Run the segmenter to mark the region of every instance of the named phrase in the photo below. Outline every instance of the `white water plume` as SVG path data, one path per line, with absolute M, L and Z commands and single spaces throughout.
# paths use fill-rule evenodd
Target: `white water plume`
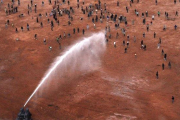
M 105 50 L 106 49 L 105 36 L 104 32 L 98 32 L 100 33 L 93 34 L 89 37 L 85 38 L 81 41 L 72 46 L 69 50 L 67 50 L 64 54 L 57 57 L 54 62 L 44 76 L 39 84 L 31 95 L 28 99 L 24 105 L 24 108 L 26 105 L 31 99 L 43 84 L 48 81 L 52 80 L 53 75 L 63 76 L 62 75 L 66 72 L 70 72 L 68 71 L 74 72 L 78 71 L 83 72 L 85 71 L 88 72 L 92 71 L 96 69 L 100 66 L 100 56 Z

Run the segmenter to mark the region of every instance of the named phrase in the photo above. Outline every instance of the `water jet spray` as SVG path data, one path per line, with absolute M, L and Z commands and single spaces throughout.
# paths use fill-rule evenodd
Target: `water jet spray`
M 87 61 L 79 61 L 82 63 L 78 63 L 80 64 L 80 69 L 84 70 L 85 69 L 90 69 L 87 66 L 90 64 L 92 64 L 91 62 L 93 61 L 93 65 L 96 61 L 93 59 L 95 58 L 97 59 L 100 55 L 100 54 L 104 52 L 106 47 L 105 38 L 105 36 L 104 32 L 98 32 L 100 33 L 93 34 L 89 37 L 85 38 L 81 41 L 77 43 L 74 45 L 62 55 L 57 57 L 55 61 L 49 69 L 45 75 L 42 79 L 41 81 L 34 91 L 25 103 L 24 106 L 24 108 L 34 95 L 44 83 L 44 82 L 48 80 L 48 79 L 51 75 L 58 67 L 59 66 L 65 61 L 69 59 L 76 58 L 78 59 L 76 62 L 80 60 L 81 58 L 78 57 L 83 57 L 89 60 Z M 76 63 L 73 64 L 76 65 Z

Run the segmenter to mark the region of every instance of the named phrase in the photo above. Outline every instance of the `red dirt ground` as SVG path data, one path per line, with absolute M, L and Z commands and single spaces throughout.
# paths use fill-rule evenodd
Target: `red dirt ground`
M 154 0 L 140 0 L 140 3 L 133 3 L 131 8 L 129 5 L 129 0 L 120 1 L 120 7 L 116 7 L 116 0 L 102 0 L 102 7 L 106 1 L 107 9 L 110 13 L 114 13 L 127 16 L 128 23 L 128 27 L 126 27 L 127 33 L 130 37 L 130 46 L 126 54 L 124 52 L 124 47 L 121 42 L 127 38 L 122 35 L 120 29 L 114 29 L 114 22 L 110 22 L 112 39 L 109 39 L 106 52 L 102 57 L 102 67 L 97 71 L 68 78 L 62 78 L 65 82 L 60 85 L 58 89 L 48 91 L 47 89 L 40 98 L 33 98 L 27 105 L 31 112 L 33 120 L 72 120 L 76 119 L 103 120 L 124 120 L 128 119 L 147 120 L 179 120 L 180 118 L 180 62 L 180 44 L 179 35 L 180 17 L 175 15 L 176 10 L 180 12 L 180 3 L 174 4 L 172 0 L 159 0 L 156 6 Z M 107 22 L 100 23 L 96 23 L 97 28 L 95 31 L 91 20 L 87 19 L 86 15 L 82 14 L 81 10 L 76 8 L 76 0 L 71 1 L 71 5 L 76 10 L 73 15 L 74 19 L 71 26 L 67 26 L 67 14 L 59 18 L 60 22 L 60 27 L 55 23 L 54 31 L 50 31 L 50 24 L 48 24 L 45 16 L 45 12 L 51 13 L 52 5 L 49 5 L 47 0 L 44 7 L 41 6 L 41 1 L 34 1 L 38 6 L 37 13 L 32 12 L 29 16 L 27 13 L 27 6 L 30 2 L 21 0 L 18 13 L 6 16 L 4 9 L 11 0 L 4 1 L 0 8 L 0 58 L 0 120 L 7 120 L 15 119 L 20 109 L 36 87 L 54 59 L 69 46 L 73 44 L 79 39 L 83 37 L 82 32 L 72 35 L 73 28 L 79 27 L 81 31 L 86 28 L 87 22 L 90 26 L 90 30 L 86 31 L 87 36 L 93 32 L 104 30 Z M 146 32 L 146 27 L 142 22 L 141 13 L 147 10 L 150 16 L 146 19 L 149 23 L 153 14 L 155 15 L 155 19 L 150 27 L 150 31 Z M 64 30 L 67 34 L 69 30 L 72 36 L 61 41 L 62 45 L 61 51 L 55 39 L 59 34 L 63 35 Z M 40 24 L 36 23 L 36 18 L 40 12 L 44 15 L 39 21 L 43 21 L 44 27 L 40 28 Z M 144 51 L 140 48 L 140 40 L 144 40 L 148 50 Z M 7 18 L 14 24 L 14 29 L 10 24 L 6 30 L 5 25 Z M 167 54 L 167 61 L 164 61 L 161 52 L 162 48 Z M 169 13 L 169 17 L 176 20 L 166 20 L 164 14 L 165 11 Z M 160 36 L 162 39 L 161 49 L 157 49 L 157 45 Z M 136 17 L 134 13 L 135 8 L 139 11 L 140 17 Z M 30 23 L 30 31 L 26 31 L 26 23 Z M 86 0 L 84 7 L 89 5 L 91 0 Z M 17 17 L 20 13 L 24 13 L 25 17 L 21 18 Z M 162 29 L 165 23 L 168 29 L 164 32 Z M 117 40 L 115 36 L 117 31 L 121 34 Z M 59 8 L 68 8 L 68 4 L 64 4 Z M 34 40 L 34 34 L 38 33 L 38 40 Z M 171 96 L 175 96 L 175 102 L 171 103 Z M 168 67 L 169 60 L 173 66 L 170 70 Z M 130 9 L 128 14 L 125 9 L 126 4 Z M 156 71 L 159 71 L 159 79 L 156 79 Z M 47 41 L 47 45 L 42 44 L 45 37 Z M 157 11 L 161 11 L 161 17 L 157 16 Z M 135 19 L 135 25 L 131 24 L 131 19 Z M 153 32 L 157 32 L 157 37 L 153 38 Z M 165 70 L 163 71 L 161 66 L 165 62 Z M 115 40 L 118 46 L 114 48 L 113 43 Z M 22 32 L 19 30 L 22 25 L 25 30 Z M 147 34 L 145 39 L 142 35 L 144 31 Z M 137 40 L 134 44 L 133 37 L 135 35 Z M 175 23 L 178 27 L 178 30 L 174 30 Z M 47 50 L 49 46 L 52 46 L 52 51 Z M 124 27 L 124 23 L 120 23 L 120 28 Z M 16 26 L 20 32 L 15 32 Z M 21 41 L 16 41 L 17 36 Z M 133 57 L 136 52 L 137 58 Z M 80 21 L 81 16 L 84 20 Z M 80 1 L 80 6 L 83 4 Z M 17 6 L 17 2 L 14 4 Z M 48 106 L 50 104 L 53 106 Z

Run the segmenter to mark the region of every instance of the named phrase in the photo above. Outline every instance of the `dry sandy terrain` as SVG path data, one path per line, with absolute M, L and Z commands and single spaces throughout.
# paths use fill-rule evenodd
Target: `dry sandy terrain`
M 128 26 L 126 28 L 124 23 L 120 23 L 120 28 L 116 30 L 114 26 L 114 22 L 110 20 L 111 31 L 112 37 L 107 44 L 107 48 L 101 59 L 102 63 L 101 67 L 96 71 L 90 73 L 74 75 L 62 78 L 51 83 L 41 96 L 33 98 L 27 105 L 31 112 L 33 120 L 82 120 L 86 119 L 93 120 L 166 120 L 180 120 L 180 33 L 180 17 L 175 15 L 176 10 L 180 12 L 180 3 L 174 4 L 172 0 L 159 0 L 156 6 L 154 0 L 140 0 L 140 3 L 133 3 L 131 8 L 129 5 L 129 0 L 120 0 L 120 7 L 116 7 L 116 0 L 101 0 L 103 8 L 106 1 L 108 12 L 127 16 Z M 105 29 L 106 23 L 106 18 L 103 23 L 96 23 L 97 28 L 94 30 L 91 18 L 87 20 L 87 14 L 84 15 L 81 10 L 76 7 L 76 0 L 71 0 L 70 6 L 74 8 L 75 12 L 73 16 L 72 26 L 67 26 L 68 16 L 57 17 L 60 21 L 60 27 L 55 23 L 54 31 L 52 32 L 45 16 L 46 12 L 50 13 L 54 5 L 48 5 L 48 0 L 45 0 L 45 6 L 41 7 L 41 1 L 37 0 L 35 2 L 38 6 L 37 13 L 33 12 L 27 15 L 27 5 L 30 4 L 30 1 L 21 0 L 18 13 L 6 16 L 4 9 L 11 0 L 5 0 L 0 9 L 0 88 L 0 120 L 11 120 L 16 118 L 19 110 L 34 90 L 55 58 L 75 42 L 85 36 L 89 36 L 91 33 L 100 31 Z M 154 13 L 155 19 L 150 27 L 150 31 L 146 32 L 146 27 L 142 22 L 141 12 L 149 11 L 149 17 L 145 18 L 149 24 Z M 126 32 L 130 37 L 130 45 L 126 54 L 124 52 L 124 47 L 121 42 L 128 39 L 121 34 L 121 27 L 125 27 Z M 63 34 L 63 32 L 71 32 L 71 37 L 61 40 L 62 48 L 60 50 L 55 38 Z M 40 12 L 44 16 L 38 21 L 43 21 L 44 27 L 41 28 L 40 23 L 36 23 L 36 18 Z M 142 39 L 147 46 L 147 51 L 140 49 L 140 42 Z M 164 61 L 161 52 L 162 48 L 167 54 L 167 61 Z M 84 36 L 82 34 L 82 28 L 86 29 L 86 24 L 90 24 L 90 29 L 86 31 Z M 7 29 L 5 29 L 5 22 L 9 19 L 11 24 L 15 24 L 13 28 L 10 24 Z M 80 27 L 80 33 L 73 34 L 73 28 Z M 161 36 L 162 42 L 160 49 L 157 49 L 157 44 Z M 165 11 L 169 13 L 170 20 L 166 20 L 164 13 Z M 133 13 L 136 8 L 139 12 L 140 16 L 138 17 Z M 84 8 L 90 4 L 92 0 L 86 0 Z M 23 12 L 26 17 L 20 18 L 17 16 Z M 30 26 L 30 31 L 25 30 L 27 22 Z M 68 4 L 64 4 L 59 8 L 69 8 Z M 34 34 L 38 34 L 38 40 L 34 40 Z M 45 37 L 47 41 L 47 45 L 42 44 Z M 165 63 L 165 70 L 162 70 L 161 64 Z M 156 72 L 159 71 L 159 79 L 156 79 Z M 130 8 L 129 13 L 126 12 L 126 5 Z M 157 11 L 161 11 L 161 17 L 157 16 Z M 162 30 L 164 25 L 168 26 L 166 31 Z M 117 31 L 120 35 L 118 39 L 115 38 Z M 176 97 L 173 104 L 171 100 L 172 96 Z M 19 29 L 22 25 L 25 29 L 23 32 Z M 135 25 L 131 24 L 132 19 L 135 19 Z M 156 38 L 152 38 L 155 31 L 157 34 Z M 112 46 L 114 41 L 116 41 L 117 47 Z M 132 41 L 135 34 L 137 42 Z M 167 67 L 170 60 L 172 68 Z M 177 30 L 174 30 L 175 23 L 178 27 Z M 85 19 L 83 21 L 79 20 L 81 16 Z M 146 37 L 144 39 L 142 33 L 146 33 Z M 15 32 L 16 26 L 20 32 Z M 49 46 L 52 46 L 52 51 L 49 51 Z M 59 85 L 53 90 L 55 84 Z M 133 55 L 137 53 L 137 58 Z M 17 36 L 20 40 L 16 41 Z M 16 1 L 15 6 L 18 6 Z M 80 1 L 80 6 L 83 4 Z M 52 20 L 54 18 L 48 17 Z M 93 17 L 96 15 L 94 12 Z

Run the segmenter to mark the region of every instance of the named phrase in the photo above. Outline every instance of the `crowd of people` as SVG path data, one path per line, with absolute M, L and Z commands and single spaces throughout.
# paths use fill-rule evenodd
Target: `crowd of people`
M 24 14 L 30 15 L 32 11 L 33 12 L 37 13 L 37 16 L 35 20 L 37 24 L 38 24 L 43 28 L 45 24 L 50 24 L 49 30 L 50 28 L 53 33 L 53 30 L 54 26 L 60 26 L 61 24 L 60 22 L 61 16 L 68 16 L 67 25 L 71 26 L 74 20 L 73 16 L 77 9 L 80 9 L 83 15 L 87 17 L 89 21 L 91 21 L 94 29 L 96 29 L 96 25 L 98 24 L 99 25 L 103 23 L 106 23 L 105 31 L 105 35 L 107 44 L 109 43 L 109 39 L 112 39 L 112 31 L 111 33 L 112 26 L 109 25 L 109 22 L 112 21 L 115 27 L 116 33 L 116 38 L 117 40 L 122 32 L 122 36 L 124 36 L 122 43 L 124 47 L 124 53 L 126 54 L 128 53 L 128 49 L 130 49 L 130 42 L 133 38 L 133 42 L 137 41 L 136 35 L 132 36 L 131 36 L 127 34 L 128 32 L 127 28 L 130 24 L 134 25 L 136 24 L 134 18 L 129 21 L 128 21 L 126 16 L 119 14 L 109 12 L 108 5 L 106 2 L 102 3 L 102 0 L 98 0 L 97 3 L 93 4 L 93 2 L 88 4 L 85 3 L 85 0 L 79 1 L 81 0 L 77 0 L 77 4 L 75 8 L 71 6 L 71 1 L 69 0 L 48 0 L 48 4 L 47 2 L 42 0 L 41 5 L 35 4 L 33 0 L 30 0 L 26 10 L 29 12 L 18 14 L 19 18 L 24 17 Z M 150 18 L 151 19 L 150 23 L 147 23 L 147 18 L 148 20 L 149 15 L 148 11 L 141 11 L 137 8 L 133 10 L 136 17 L 142 17 L 142 22 L 148 33 L 150 30 L 150 28 L 156 20 L 157 19 L 162 16 L 161 11 L 157 11 L 157 17 L 156 19 L 154 13 Z M 88 24 L 84 28 L 80 30 L 79 26 L 78 28 L 73 27 L 72 31 L 68 31 L 68 33 L 64 32 L 62 34 L 58 34 L 55 38 L 60 49 L 62 48 L 61 41 L 66 38 L 71 37 L 72 35 L 80 33 L 81 30 L 82 31 L 82 35 L 86 34 L 86 31 L 90 30 L 90 25 Z M 16 14 L 19 12 L 18 9 L 22 4 L 21 5 L 21 0 L 17 0 L 17 5 L 15 0 L 11 0 L 11 4 L 9 2 L 5 8 L 4 7 L 5 13 L 8 16 L 12 14 Z M 39 6 L 44 7 L 45 4 L 53 5 L 53 9 L 49 12 L 46 12 L 44 16 L 46 17 L 47 21 L 46 23 L 43 22 L 39 20 L 43 15 L 42 13 L 38 13 L 38 8 Z M 23 25 L 19 28 L 15 26 L 14 26 L 13 21 L 7 20 L 6 19 L 5 28 L 8 29 L 8 26 L 12 25 L 14 28 L 16 33 L 25 31 L 24 26 L 26 26 L 27 31 L 31 31 L 31 27 L 29 23 L 25 25 Z M 166 64 L 171 70 L 171 63 L 167 58 L 167 53 L 162 49 L 161 55 L 163 56 L 164 60 L 162 64 L 162 70 L 166 70 L 165 69 Z M 129 14 L 133 4 L 140 4 L 140 0 L 129 0 L 129 6 L 125 7 L 127 14 Z M 142 50 L 146 51 L 148 48 L 144 40 L 141 40 L 139 45 Z M 159 38 L 159 42 L 157 44 L 157 48 L 160 49 L 160 45 L 162 44 L 162 40 L 160 36 Z M 34 39 L 38 41 L 38 34 L 34 32 Z M 66 4 L 70 7 L 68 8 L 61 8 L 60 5 L 62 5 Z M 166 10 L 165 15 L 165 19 L 169 19 L 169 14 Z M 160 76 L 158 70 L 156 73 L 156 77 L 158 80 Z M 154 39 L 158 38 L 157 37 L 157 33 L 155 31 L 153 35 Z M 43 40 L 44 45 L 47 45 L 47 40 L 45 37 Z M 121 7 L 121 2 L 117 1 L 117 7 Z M 167 28 L 166 24 L 161 28 L 165 31 Z M 145 30 L 142 34 L 143 38 L 147 37 L 146 36 Z M 158 0 L 155 0 L 154 4 L 158 6 Z M 177 30 L 178 26 L 175 24 L 173 29 Z M 83 21 L 84 17 L 80 17 L 79 21 Z M 178 11 L 176 11 L 174 16 L 178 16 Z M 51 51 L 53 46 L 49 46 L 49 51 Z M 114 43 L 114 47 L 118 47 L 115 41 Z M 176 0 L 174 0 L 174 4 L 178 4 Z M 1 0 L 1 4 L 3 4 L 3 0 Z M 173 102 L 174 100 L 174 95 L 172 98 Z M 122 26 L 119 25 L 124 24 L 124 27 Z M 19 41 L 19 38 L 15 39 Z M 135 57 L 137 57 L 137 54 L 135 54 Z M 51 16 L 53 19 L 50 20 Z

